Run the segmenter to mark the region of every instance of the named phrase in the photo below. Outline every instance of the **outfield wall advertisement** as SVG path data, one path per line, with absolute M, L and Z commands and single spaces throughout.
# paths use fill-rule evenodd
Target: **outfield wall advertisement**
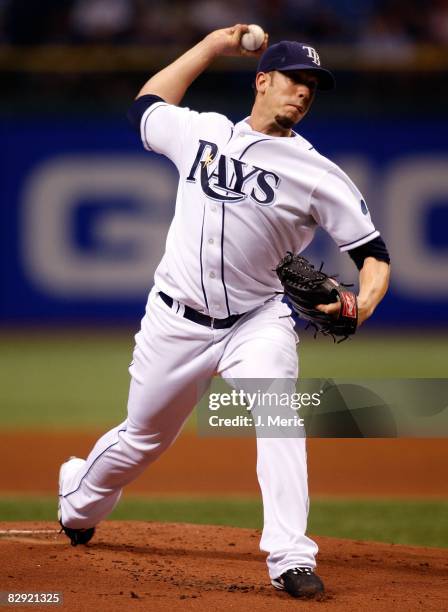
M 4 323 L 35 322 L 55 323 L 97 320 L 108 322 L 138 320 L 142 313 L 155 268 L 163 253 L 165 236 L 174 210 L 177 176 L 174 166 L 163 158 L 143 151 L 136 135 L 122 120 L 68 120 L 3 122 L 1 129 L 3 144 L 1 151 L 1 288 L 0 321 Z M 393 279 L 390 293 L 377 312 L 375 324 L 448 324 L 448 123 L 377 122 L 323 123 L 310 119 L 303 133 L 321 152 L 339 163 L 362 190 L 374 219 L 390 250 L 393 264 Z M 340 255 L 331 240 L 321 231 L 305 254 L 318 264 L 323 260 L 329 272 L 339 272 L 343 280 L 356 280 L 356 270 L 347 254 Z

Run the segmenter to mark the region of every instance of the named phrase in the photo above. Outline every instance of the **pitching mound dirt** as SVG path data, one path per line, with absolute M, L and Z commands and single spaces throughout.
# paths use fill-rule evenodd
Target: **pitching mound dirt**
M 17 592 L 62 592 L 64 600 L 63 610 L 152 610 L 240 611 L 311 609 L 342 611 L 393 611 L 433 610 L 439 612 L 448 608 L 448 556 L 446 550 L 402 546 L 326 538 L 316 538 L 320 548 L 319 573 L 327 585 L 327 595 L 323 601 L 317 602 L 294 600 L 284 593 L 276 591 L 269 584 L 263 555 L 258 550 L 259 532 L 255 530 L 201 525 L 112 521 L 102 523 L 89 546 L 71 547 L 63 534 L 58 534 L 55 523 L 32 522 L 22 523 L 0 523 L 1 590 Z M 32 607 L 47 610 L 53 606 Z

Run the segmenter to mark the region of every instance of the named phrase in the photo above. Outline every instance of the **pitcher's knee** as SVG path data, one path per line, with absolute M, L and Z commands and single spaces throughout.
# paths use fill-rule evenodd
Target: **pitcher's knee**
M 157 432 L 158 433 L 136 432 L 128 431 L 121 438 L 121 451 L 124 450 L 127 457 L 127 461 L 135 465 L 152 463 L 154 461 L 171 446 L 176 436 L 172 434 Z

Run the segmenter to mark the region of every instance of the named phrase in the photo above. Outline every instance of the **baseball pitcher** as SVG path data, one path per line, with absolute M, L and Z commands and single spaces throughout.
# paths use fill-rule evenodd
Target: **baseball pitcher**
M 307 43 L 285 41 L 250 52 L 241 48 L 241 38 L 249 27 L 240 24 L 213 32 L 146 82 L 128 113 L 146 149 L 171 159 L 179 173 L 175 214 L 135 343 L 126 420 L 99 439 L 86 460 L 72 457 L 61 466 L 59 484 L 59 521 L 72 544 L 86 544 L 94 534 L 95 526 L 110 513 L 119 500 L 123 487 L 135 479 L 173 443 L 201 394 L 216 372 L 231 383 L 248 379 L 298 379 L 297 332 L 292 316 L 297 300 L 297 289 L 318 289 L 310 314 L 325 317 L 325 330 L 331 331 L 331 321 L 338 321 L 344 335 L 344 317 L 349 317 L 348 334 L 370 317 L 387 290 L 390 260 L 385 245 L 373 223 L 362 195 L 346 174 L 335 164 L 320 154 L 292 128 L 308 114 L 317 91 L 334 88 L 334 76 L 322 66 L 317 50 Z M 322 581 L 315 572 L 317 545 L 306 535 L 308 496 L 305 441 L 304 437 L 257 437 L 257 471 L 264 507 L 264 526 L 260 546 L 267 554 L 268 571 L 273 586 L 295 597 L 317 597 L 325 591 Z M 235 124 L 217 112 L 200 113 L 180 105 L 188 86 L 219 56 L 251 55 L 260 57 L 255 78 L 256 96 L 249 116 Z M 298 256 L 310 243 L 318 225 L 326 230 L 343 252 L 348 252 L 359 270 L 359 292 L 356 296 L 325 290 L 318 273 Z M 284 298 L 290 283 L 294 290 L 290 300 Z

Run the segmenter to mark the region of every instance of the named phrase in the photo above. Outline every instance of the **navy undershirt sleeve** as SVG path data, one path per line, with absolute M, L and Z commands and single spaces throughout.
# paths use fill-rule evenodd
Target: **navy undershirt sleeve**
M 348 253 L 357 266 L 358 270 L 362 269 L 364 261 L 367 257 L 372 257 L 380 261 L 383 261 L 389 264 L 390 262 L 390 257 L 386 246 L 380 235 L 372 240 L 354 249 L 348 251 Z
M 142 117 L 145 111 L 152 105 L 157 102 L 165 102 L 164 99 L 156 95 L 150 94 L 139 96 L 134 102 L 127 113 L 127 117 L 133 128 L 140 134 L 140 126 Z

